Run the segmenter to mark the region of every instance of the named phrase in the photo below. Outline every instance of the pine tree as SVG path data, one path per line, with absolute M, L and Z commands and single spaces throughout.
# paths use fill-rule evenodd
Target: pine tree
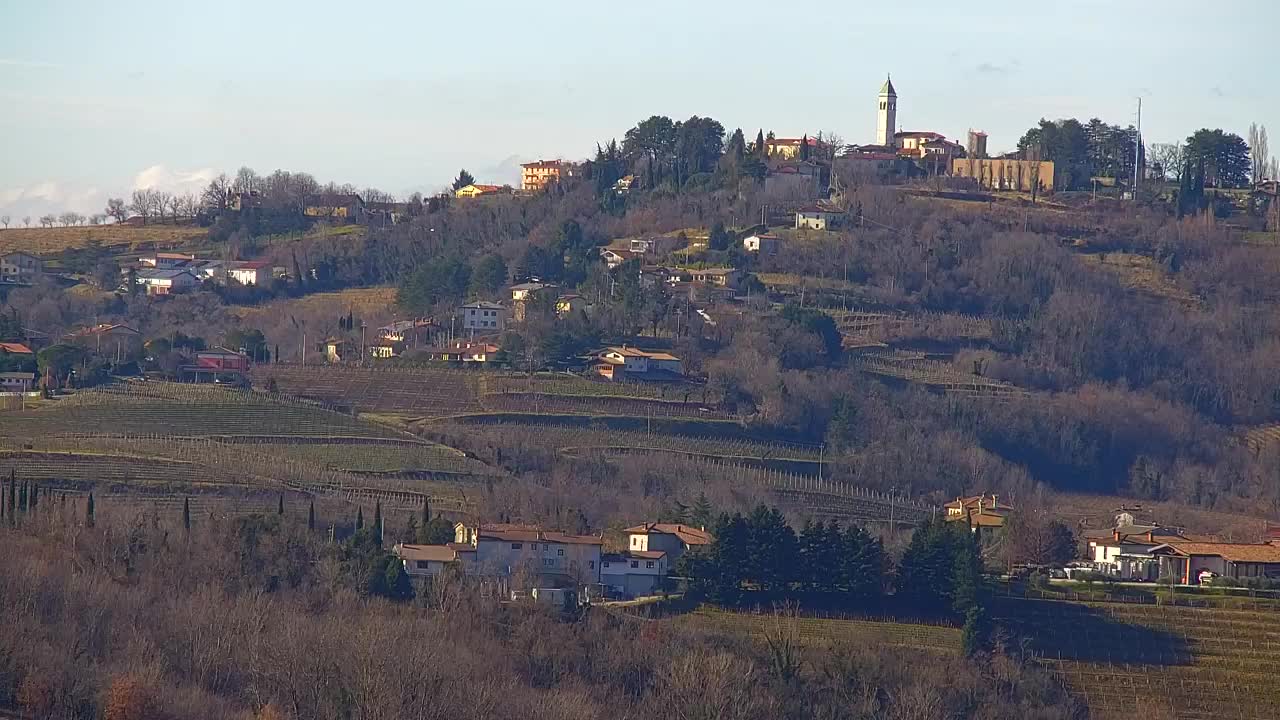
M 364 529 L 364 521 L 362 507 L 359 507 L 358 509 L 355 527 L 357 531 Z
M 189 498 L 184 497 L 183 512 L 182 519 L 183 517 L 183 529 L 189 531 L 191 527 L 191 519 L 189 502 Z
M 284 515 L 284 505 L 283 494 L 280 494 L 278 500 L 277 515 Z
M 95 526 L 95 505 L 93 493 L 90 492 L 87 500 L 86 519 L 86 525 L 91 528 Z
M 316 525 L 314 499 L 312 499 L 310 503 L 308 517 L 308 530 L 314 532 Z
M 374 525 L 373 529 L 375 536 L 375 543 L 381 548 L 383 540 L 383 520 L 380 499 L 375 506 Z
M 28 481 L 24 481 L 20 489 L 18 499 L 18 507 L 20 511 L 25 513 L 28 508 Z

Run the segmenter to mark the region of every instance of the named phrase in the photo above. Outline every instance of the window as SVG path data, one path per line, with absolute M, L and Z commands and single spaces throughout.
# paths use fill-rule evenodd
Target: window
M 559 549 L 558 548 L 557 553 L 559 556 L 563 556 L 565 553 L 566 552 L 562 549 Z
M 555 561 L 550 558 L 546 558 L 542 560 L 545 567 L 550 567 L 554 565 Z
M 514 550 L 518 550 L 522 549 L 522 544 L 520 543 L 511 543 L 511 549 Z M 536 549 L 536 544 L 535 547 Z
M 646 564 L 646 568 L 651 569 L 655 568 L 654 567 L 654 562 L 652 561 L 647 561 Z
M 630 567 L 633 568 L 638 568 L 639 566 L 639 562 L 634 560 L 630 562 Z
M 602 567 L 606 568 L 610 567 L 610 563 L 607 561 L 602 562 Z M 592 565 L 594 565 L 594 561 L 592 561 Z
M 429 569 L 429 561 L 422 560 L 417 560 L 415 565 L 417 569 Z

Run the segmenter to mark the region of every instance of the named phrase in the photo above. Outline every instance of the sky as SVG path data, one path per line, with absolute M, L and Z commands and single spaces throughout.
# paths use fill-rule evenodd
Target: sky
M 719 0 L 427 2 L 235 0 L 201 3 L 143 0 L 0 0 L 0 214 L 14 218 L 68 210 L 99 213 L 108 196 L 125 196 L 138 187 L 195 192 L 216 174 L 247 166 L 265 174 L 277 169 L 310 172 L 320 180 L 379 188 L 397 195 L 438 190 L 465 166 L 481 182 L 518 182 L 518 164 L 541 158 L 580 159 L 650 115 L 710 116 L 753 137 L 759 128 L 784 136 L 834 132 L 850 143 L 874 143 L 877 90 L 890 72 L 897 92 L 899 129 L 936 131 L 962 142 L 969 127 L 987 131 L 991 152 L 1013 148 L 1021 134 L 1041 118 L 1093 117 L 1128 126 L 1141 96 L 1146 142 L 1175 141 L 1204 126 L 1245 135 L 1251 121 L 1272 127 L 1280 153 L 1279 3 L 1274 0 L 1170 0 L 1037 2 L 928 0 L 904 3 L 775 3 Z

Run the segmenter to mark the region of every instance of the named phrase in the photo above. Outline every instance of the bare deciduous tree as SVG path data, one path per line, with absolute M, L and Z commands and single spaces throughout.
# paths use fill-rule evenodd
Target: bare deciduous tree
M 29 229 L 31 222 L 31 217 L 29 216 L 24 216 L 22 222 L 23 220 L 24 227 L 28 227 Z
M 113 218 L 118 222 L 123 222 L 127 215 L 127 209 L 125 201 L 121 198 L 109 198 L 105 210 L 105 214 L 109 217 Z
M 1180 181 L 1184 169 L 1185 147 L 1180 143 L 1153 143 L 1148 151 L 1148 156 L 1154 165 L 1158 166 L 1164 178 Z
M 95 213 L 89 217 L 89 221 L 90 225 L 94 226 L 98 226 L 102 224 L 106 217 L 104 214 L 99 213 Z
M 47 214 L 40 217 L 39 220 L 40 225 L 47 228 L 51 228 L 58 222 L 58 218 L 52 214 Z
M 11 218 L 7 215 L 2 215 L 4 216 L 0 216 L 0 222 L 7 230 L 10 223 Z
M 76 224 L 78 214 L 69 211 L 61 213 L 58 217 L 58 221 L 64 228 Z
M 155 200 L 155 191 L 148 189 L 139 189 L 133 191 L 128 209 L 141 218 L 144 225 L 154 216 Z
M 1255 185 L 1266 178 L 1271 167 L 1268 138 L 1266 127 L 1251 122 L 1248 133 L 1248 143 L 1252 160 L 1251 177 L 1252 181 Z
M 201 201 L 205 207 L 215 210 L 224 210 L 228 208 L 231 183 L 225 174 L 220 174 L 211 181 L 202 192 Z

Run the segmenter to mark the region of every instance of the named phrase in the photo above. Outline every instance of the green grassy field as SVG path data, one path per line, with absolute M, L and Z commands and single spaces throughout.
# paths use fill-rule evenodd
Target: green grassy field
M 837 619 L 800 617 L 780 615 L 741 613 L 703 607 L 691 613 L 676 616 L 668 621 L 678 626 L 702 631 L 748 635 L 754 637 L 762 637 L 781 628 L 793 633 L 803 642 L 813 644 L 826 644 L 834 642 L 850 642 L 864 644 L 882 644 L 945 652 L 959 652 L 961 647 L 961 634 L 959 629 L 943 626 L 900 623 L 867 619 Z

